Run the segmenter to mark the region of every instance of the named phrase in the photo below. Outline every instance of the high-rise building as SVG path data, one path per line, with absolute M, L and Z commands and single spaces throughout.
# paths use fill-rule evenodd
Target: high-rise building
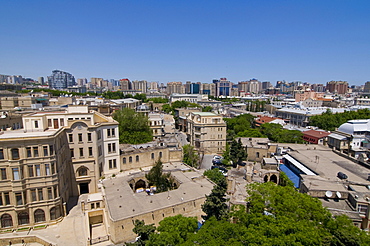
M 128 79 L 121 79 L 120 82 L 121 90 L 123 91 L 127 91 L 132 89 L 132 85 L 130 80 Z
M 7 75 L 4 75 L 0 74 L 0 83 L 7 83 L 7 78 L 11 76 Z
M 202 83 L 200 86 L 201 87 L 200 92 L 200 94 L 206 94 L 211 96 L 215 96 L 215 86 L 216 88 L 215 84 L 211 83 L 213 84 Z
M 136 81 L 132 81 L 132 89 L 136 91 L 141 91 L 141 93 L 146 93 L 147 91 L 148 84 L 146 80 L 142 80 L 140 81 L 134 80 Z
M 188 94 L 200 94 L 200 90 L 201 84 L 200 82 L 194 83 L 193 83 L 189 81 L 187 81 L 185 85 L 185 93 Z
M 217 97 L 222 96 L 230 96 L 232 85 L 232 83 L 225 78 L 220 78 L 220 80 L 213 80 L 214 85 L 215 83 L 216 89 L 215 87 Z
M 81 78 L 77 79 L 77 85 L 80 86 L 85 86 L 87 83 L 87 79 L 85 78 Z
M 271 83 L 272 82 L 267 81 L 263 81 L 265 82 L 262 82 L 262 90 L 264 90 L 269 89 L 273 87 Z
M 174 93 L 183 94 L 184 94 L 185 91 L 182 82 L 170 82 L 168 83 L 167 84 L 167 94 L 170 95 Z
M 348 83 L 345 81 L 329 81 L 331 82 L 327 82 L 326 88 L 329 92 L 333 93 L 342 94 L 346 94 L 348 91 Z
M 48 80 L 49 86 L 50 88 L 59 89 L 63 89 L 74 86 L 76 84 L 75 79 L 73 75 L 67 72 L 62 71 L 58 70 L 53 70 L 51 76 L 48 76 Z
M 8 76 L 7 79 L 7 83 L 10 84 L 21 84 L 23 83 L 23 79 L 21 75 L 15 76 L 17 75 L 12 75 L 14 76 Z
M 42 85 L 44 85 L 45 84 L 44 77 L 38 77 L 38 83 Z
M 158 91 L 158 82 L 151 82 L 150 85 L 150 90 L 154 91 Z

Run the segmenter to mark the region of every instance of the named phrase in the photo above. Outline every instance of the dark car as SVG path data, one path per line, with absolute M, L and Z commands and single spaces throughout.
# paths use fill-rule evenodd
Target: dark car
M 348 177 L 345 173 L 339 172 L 338 171 L 337 176 L 338 178 L 343 179 L 347 179 Z
M 220 159 L 213 159 L 212 162 L 213 165 L 221 165 L 222 164 L 222 160 Z

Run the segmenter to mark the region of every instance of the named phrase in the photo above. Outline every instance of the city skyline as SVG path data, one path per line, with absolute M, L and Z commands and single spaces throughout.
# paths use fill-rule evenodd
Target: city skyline
M 269 81 L 273 84 L 280 80 L 326 84 L 330 80 L 345 80 L 351 85 L 361 85 L 370 80 L 369 31 L 370 17 L 366 14 L 370 8 L 370 3 L 363 1 L 352 2 L 312 1 L 308 2 L 294 1 L 204 1 L 200 2 L 140 1 L 111 2 L 93 1 L 61 1 L 57 2 L 39 1 L 8 1 L 0 4 L 3 10 L 0 19 L 3 37 L 0 41 L 2 49 L 0 64 L 0 74 L 19 75 L 36 79 L 41 76 L 46 77 L 50 75 L 52 70 L 58 69 L 71 73 L 76 79 L 96 77 L 107 79 L 129 78 L 131 80 L 144 80 L 165 83 L 173 81 L 212 83 L 212 79 L 226 78 L 235 83 L 255 78 L 261 81 Z

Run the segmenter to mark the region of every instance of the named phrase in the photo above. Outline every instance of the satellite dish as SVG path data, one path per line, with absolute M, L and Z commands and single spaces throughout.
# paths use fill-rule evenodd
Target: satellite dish
M 340 192 L 338 190 L 336 193 L 336 196 L 340 199 L 342 196 Z
M 331 191 L 326 191 L 325 194 L 325 196 L 329 198 L 333 196 L 331 195 L 333 195 Z

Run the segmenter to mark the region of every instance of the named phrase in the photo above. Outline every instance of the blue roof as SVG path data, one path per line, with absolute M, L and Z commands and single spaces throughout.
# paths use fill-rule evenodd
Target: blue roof
M 280 164 L 280 166 L 279 166 L 281 171 L 283 171 L 294 184 L 295 187 L 298 188 L 299 188 L 300 181 L 300 177 L 297 175 L 285 165 L 284 164 Z

